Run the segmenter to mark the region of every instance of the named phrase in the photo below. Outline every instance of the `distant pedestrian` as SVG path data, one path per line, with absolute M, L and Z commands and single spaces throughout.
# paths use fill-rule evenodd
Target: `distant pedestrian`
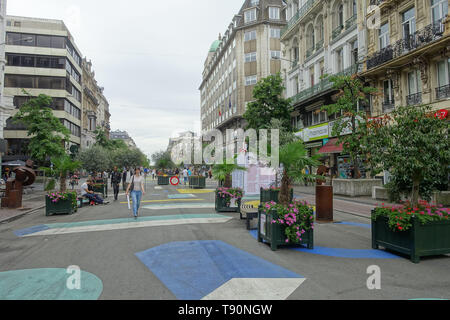
M 144 179 L 141 175 L 140 168 L 136 168 L 135 173 L 132 177 L 130 183 L 127 188 L 126 193 L 127 197 L 131 191 L 131 196 L 133 204 L 133 214 L 136 220 L 137 218 L 141 200 L 143 195 L 145 195 L 145 192 Z
M 209 169 L 208 174 L 209 174 L 209 178 L 212 179 L 212 171 L 213 170 Z
M 128 168 L 125 168 L 125 169 L 122 176 L 123 190 L 125 191 L 127 189 L 129 180 L 131 177 L 131 173 Z
M 119 172 L 117 167 L 114 167 L 114 169 L 111 175 L 111 185 L 113 189 L 114 193 L 114 200 L 117 201 L 118 199 L 119 188 L 122 177 L 122 174 Z
M 183 170 L 183 175 L 184 185 L 187 185 L 188 179 L 188 174 L 189 176 L 188 171 L 186 168 Z

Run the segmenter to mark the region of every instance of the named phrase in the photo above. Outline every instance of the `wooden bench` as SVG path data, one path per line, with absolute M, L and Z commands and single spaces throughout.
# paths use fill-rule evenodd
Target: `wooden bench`
M 246 219 L 246 222 L 247 230 L 251 230 L 250 225 L 251 220 L 255 218 L 258 218 L 258 208 L 254 208 L 254 205 L 242 204 L 240 208 L 240 218 L 243 219 L 241 220 Z M 243 213 L 245 213 L 245 218 L 243 217 Z

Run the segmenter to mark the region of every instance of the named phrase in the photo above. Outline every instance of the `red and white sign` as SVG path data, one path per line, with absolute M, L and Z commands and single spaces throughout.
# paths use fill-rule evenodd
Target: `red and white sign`
M 173 177 L 171 177 L 170 180 L 169 179 L 171 185 L 173 186 L 177 186 L 179 183 L 179 178 L 175 176 Z
M 440 110 L 435 113 L 435 117 L 440 118 L 438 119 L 445 120 L 448 116 L 448 110 L 444 109 L 442 109 Z

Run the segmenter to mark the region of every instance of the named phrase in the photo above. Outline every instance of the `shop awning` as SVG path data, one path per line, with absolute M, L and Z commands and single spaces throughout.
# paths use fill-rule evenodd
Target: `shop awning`
M 316 153 L 321 154 L 330 154 L 341 153 L 343 150 L 343 144 L 338 144 L 338 139 L 336 138 L 332 139 L 331 139 Z

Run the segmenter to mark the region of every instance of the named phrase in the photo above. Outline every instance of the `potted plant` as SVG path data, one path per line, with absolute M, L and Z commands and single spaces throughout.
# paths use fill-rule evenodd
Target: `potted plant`
M 269 202 L 271 201 L 278 202 L 279 197 L 280 187 L 272 186 L 268 188 L 260 188 L 260 203 Z M 294 200 L 293 199 L 293 188 L 291 188 L 290 191 L 290 201 Z
M 273 201 L 265 203 L 259 208 L 258 231 L 258 242 L 264 241 L 269 242 L 273 251 L 277 250 L 278 246 L 295 244 L 298 245 L 306 245 L 308 249 L 314 249 L 314 243 L 313 231 L 314 227 L 314 211 L 306 201 L 293 200 L 288 206 L 280 204 Z
M 258 210 L 258 242 L 264 240 L 270 243 L 272 250 L 276 250 L 279 245 L 302 244 L 307 244 L 309 249 L 313 248 L 313 230 L 314 214 L 313 209 L 309 207 L 307 203 L 294 200 L 292 198 L 291 184 L 296 181 L 303 182 L 306 180 L 313 180 L 317 176 L 304 173 L 302 169 L 308 166 L 314 167 L 318 165 L 317 157 L 308 157 L 307 151 L 302 141 L 296 140 L 285 144 L 280 149 L 279 156 L 283 174 L 281 181 L 281 185 L 278 197 L 278 204 L 274 201 L 261 203 Z M 301 232 L 299 237 L 297 231 Z
M 41 168 L 50 176 L 58 177 L 59 179 L 60 191 L 49 191 L 46 196 L 46 216 L 57 214 L 72 214 L 77 211 L 77 196 L 76 192 L 66 192 L 67 175 L 80 167 L 81 163 L 77 161 L 73 161 L 68 155 L 52 159 L 53 167 L 51 168 Z
M 243 196 L 243 191 L 239 188 L 232 188 L 232 172 L 236 170 L 246 171 L 246 168 L 238 165 L 236 161 L 237 156 L 235 156 L 233 160 L 229 160 L 223 164 L 217 164 L 213 166 L 212 170 L 212 174 L 214 179 L 218 180 L 219 187 L 216 189 L 215 196 L 216 211 L 220 212 L 227 211 L 235 212 L 239 212 L 241 200 Z M 235 203 L 235 206 L 230 207 L 232 199 Z
M 433 205 L 421 200 L 416 206 L 412 205 L 409 201 L 399 205 L 387 206 L 383 205 L 372 210 L 372 245 L 373 249 L 377 249 L 381 246 L 410 256 L 411 261 L 418 264 L 421 256 L 426 256 L 444 254 L 450 253 L 450 208 L 445 208 L 441 205 Z
M 243 196 L 243 190 L 240 188 L 232 188 L 220 187 L 216 190 L 215 207 L 216 212 L 239 212 L 241 203 L 241 200 Z

